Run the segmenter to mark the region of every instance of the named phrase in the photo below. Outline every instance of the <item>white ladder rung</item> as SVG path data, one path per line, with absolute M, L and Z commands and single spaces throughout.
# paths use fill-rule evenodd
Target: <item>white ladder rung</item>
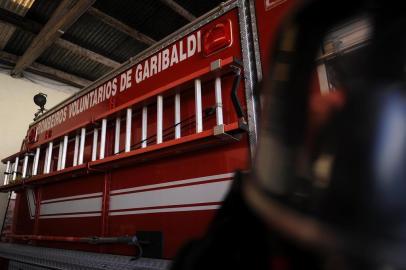
M 159 144 L 163 142 L 163 97 L 162 95 L 158 95 L 157 98 L 157 136 L 156 140 L 157 144 Z
M 66 158 L 68 142 L 68 135 L 65 135 L 63 141 L 62 153 L 60 169 L 62 170 L 65 169 L 66 165 Z
M 9 161 L 7 161 L 5 173 L 4 180 L 4 185 L 7 185 L 8 183 L 9 175 L 11 167 L 10 164 L 11 166 L 11 162 Z
M 13 176 L 12 180 L 16 180 L 18 167 L 19 159 L 19 157 L 16 157 L 15 160 L 14 168 L 13 172 Z
M 195 89 L 195 106 L 196 126 L 196 133 L 199 133 L 203 131 L 203 125 L 202 106 L 201 86 L 201 80 L 199 79 L 195 79 L 194 83 Z
M 102 159 L 105 157 L 105 152 L 106 138 L 107 120 L 108 119 L 102 119 L 101 134 L 100 145 L 100 149 L 99 158 Z
M 34 158 L 33 166 L 32 170 L 32 174 L 33 176 L 37 175 L 38 170 L 38 166 L 40 153 L 40 147 L 37 147 L 36 152 Z
M 127 108 L 126 117 L 126 128 L 125 145 L 125 152 L 129 152 L 131 148 L 131 131 L 132 113 L 132 108 Z
M 94 128 L 93 134 L 92 151 L 92 159 L 90 160 L 95 161 L 97 158 L 97 151 L 98 135 L 98 129 L 96 128 Z
M 141 140 L 142 142 L 141 147 L 144 148 L 147 146 L 147 125 L 148 125 L 147 121 L 148 113 L 148 109 L 146 105 L 145 105 L 142 110 L 142 133 Z
M 175 139 L 177 139 L 181 137 L 181 116 L 180 99 L 180 93 L 176 93 L 175 96 Z
M 79 165 L 83 164 L 84 158 L 84 150 L 86 134 L 86 129 L 84 126 L 82 129 L 81 127 L 80 142 L 79 150 L 78 165 Z
M 121 118 L 119 115 L 116 119 L 115 124 L 115 132 L 114 149 L 114 154 L 115 154 L 119 153 L 120 141 L 121 122 Z
M 27 175 L 28 162 L 29 157 L 28 153 L 26 154 L 25 155 L 23 163 L 22 178 L 25 178 Z
M 50 173 L 52 157 L 53 146 L 53 142 L 51 142 L 53 141 L 49 142 L 47 152 L 45 165 L 44 172 L 45 173 L 47 174 Z
M 216 77 L 215 82 L 215 93 L 216 111 L 216 124 L 219 125 L 223 125 L 223 121 L 222 94 L 221 78 L 220 77 Z
M 58 155 L 57 171 L 59 171 L 61 168 L 62 155 L 63 145 L 63 141 L 61 140 L 59 144 Z
M 80 138 L 79 134 L 76 134 L 75 137 L 74 154 L 73 162 L 73 166 L 77 166 L 78 164 L 78 160 L 79 148 Z

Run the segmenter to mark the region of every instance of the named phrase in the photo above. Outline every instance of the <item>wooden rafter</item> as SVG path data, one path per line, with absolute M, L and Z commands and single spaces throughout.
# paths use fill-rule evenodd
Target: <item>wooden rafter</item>
M 138 31 L 133 28 L 114 18 L 93 7 L 90 7 L 87 13 L 99 19 L 103 22 L 124 33 L 130 36 L 136 40 L 145 44 L 150 45 L 154 44 L 156 41 L 150 37 Z
M 63 0 L 50 19 L 34 39 L 27 50 L 25 52 L 22 57 L 19 58 L 14 69 L 11 73 L 14 76 L 19 75 L 23 70 L 29 66 L 50 46 L 93 4 L 96 0 L 80 0 L 72 6 L 71 0 Z
M 62 39 L 55 40 L 55 44 L 72 52 L 76 54 L 100 63 L 104 65 L 109 67 L 116 68 L 120 66 L 121 64 L 109 58 L 105 57 L 90 50 L 84 48 L 66 40 Z
M 27 19 L 24 17 L 8 10 L 3 8 L 0 8 L 0 21 L 20 28 L 30 32 L 37 33 L 41 30 L 42 26 L 42 25 L 34 21 Z
M 184 8 L 173 0 L 161 0 L 162 4 L 163 3 L 169 7 L 174 11 L 186 19 L 186 20 L 191 21 L 195 20 L 196 18 L 193 14 Z
M 65 82 L 75 86 L 84 87 L 90 84 L 92 82 L 85 79 L 69 73 L 47 66 L 34 62 L 27 69 L 33 72 L 38 73 L 45 76 L 56 80 Z M 14 64 L 18 62 L 18 56 L 2 51 L 0 51 L 0 59 L 4 61 L 9 63 Z

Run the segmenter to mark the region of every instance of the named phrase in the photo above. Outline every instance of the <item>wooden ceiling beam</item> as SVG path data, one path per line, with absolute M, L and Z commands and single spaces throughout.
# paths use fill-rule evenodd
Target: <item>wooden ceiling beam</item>
M 105 57 L 90 50 L 84 48 L 80 46 L 66 40 L 62 39 L 55 40 L 55 44 L 76 54 L 94 61 L 102 64 L 108 67 L 115 68 L 116 68 L 122 65 L 121 64 L 109 58 Z
M 106 24 L 130 36 L 136 40 L 145 44 L 149 45 L 153 45 L 156 41 L 150 37 L 140 32 L 124 23 L 109 15 L 91 6 L 87 12 L 87 13 L 99 19 Z
M 58 38 L 55 42 L 55 44 L 76 54 L 102 64 L 108 67 L 115 68 L 119 67 L 122 64 L 109 58 L 94 52 L 90 50 L 68 41 L 62 38 Z M 40 32 L 43 27 L 44 26 L 36 22 L 13 13 L 7 10 L 0 8 L 0 21 L 14 27 L 20 28 L 24 31 L 27 31 L 36 34 L 40 33 Z
M 166 5 L 178 14 L 186 19 L 186 20 L 191 21 L 195 20 L 196 18 L 193 14 L 184 8 L 176 2 L 173 0 L 161 0 L 162 3 Z
M 34 21 L 28 19 L 22 16 L 3 8 L 0 8 L 0 21 L 1 21 L 8 24 L 36 34 L 40 32 L 42 28 L 42 25 Z
M 11 71 L 12 76 L 18 76 L 23 70 L 29 66 L 50 46 L 93 4 L 96 0 L 80 0 L 72 6 L 72 0 L 63 0 L 50 19 L 34 39 L 27 50 L 25 52 L 22 57 L 19 58 L 12 72 Z
M 35 72 L 35 71 L 48 76 L 50 78 L 61 81 L 69 83 L 83 88 L 91 84 L 93 82 L 78 76 L 47 66 L 35 62 L 31 64 L 31 66 L 27 69 Z
M 42 75 L 55 80 L 64 82 L 77 87 L 85 87 L 91 83 L 91 81 L 72 74 L 44 65 L 34 62 L 27 69 L 32 72 L 41 74 Z M 0 51 L 0 58 L 1 60 L 15 65 L 18 61 L 18 56 L 8 53 L 4 51 Z

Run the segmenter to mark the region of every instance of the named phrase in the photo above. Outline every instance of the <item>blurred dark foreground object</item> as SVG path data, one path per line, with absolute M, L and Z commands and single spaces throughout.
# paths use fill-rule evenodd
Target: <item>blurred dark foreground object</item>
M 203 239 L 192 241 L 180 251 L 173 263 L 172 269 L 192 269 L 196 270 L 211 269 L 271 269 L 289 269 L 303 269 L 302 266 L 307 265 L 315 265 L 315 255 L 309 251 L 301 250 L 281 235 L 269 233 L 269 228 L 252 210 L 242 196 L 243 182 L 247 180 L 243 174 L 238 172 L 228 195 L 207 233 Z M 270 252 L 272 249 L 272 256 Z
M 183 248 L 174 261 L 172 270 L 223 269 L 406 269 L 406 89 L 405 85 L 406 39 L 406 15 L 401 1 L 343 1 L 335 2 L 320 0 L 303 2 L 281 28 L 272 55 L 272 67 L 261 89 L 264 98 L 259 141 L 256 158 L 252 171 L 244 175 L 238 174 L 228 195 L 204 238 L 193 242 Z M 369 16 L 373 30 L 369 45 L 364 48 L 366 55 L 365 60 L 351 63 L 353 69 L 358 71 L 354 77 L 351 73 L 337 73 L 337 86 L 345 96 L 345 104 L 336 108 L 317 125 L 317 131 L 312 130 L 314 121 L 309 104 L 313 104 L 309 87 L 319 47 L 330 28 L 357 15 Z M 317 186 L 317 174 L 314 169 L 316 162 L 326 157 L 331 161 L 324 187 Z

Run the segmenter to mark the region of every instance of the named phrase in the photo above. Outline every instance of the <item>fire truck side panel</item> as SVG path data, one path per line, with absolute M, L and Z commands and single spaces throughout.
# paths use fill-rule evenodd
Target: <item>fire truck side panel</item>
M 224 126 L 238 127 L 239 118 L 231 100 L 231 91 L 235 78 L 232 72 L 211 68 L 203 75 L 196 81 L 193 74 L 209 67 L 218 60 L 242 59 L 241 52 L 238 9 L 236 7 L 179 40 L 174 40 L 172 44 L 153 53 L 123 72 L 41 119 L 30 127 L 28 134 L 34 130 L 38 133 L 37 141 L 27 145 L 33 153 L 40 146 L 40 151 L 37 175 L 46 175 L 46 159 L 49 142 L 53 142 L 50 169 L 51 174 L 58 171 L 64 135 L 68 135 L 66 158 L 67 177 L 58 179 L 58 175 L 47 176 L 50 180 L 18 191 L 14 235 L 36 235 L 66 237 L 121 236 L 143 233 L 160 235 L 163 258 L 172 258 L 181 245 L 191 239 L 201 236 L 221 203 L 230 185 L 235 171 L 249 168 L 250 159 L 248 137 L 241 128 L 236 134 L 224 134 L 214 140 L 206 137 L 213 134 L 213 130 L 218 124 L 216 108 L 222 106 Z M 134 246 L 112 244 L 99 246 L 80 243 L 34 240 L 35 245 L 129 255 L 133 255 L 137 252 Z M 208 55 L 204 55 L 205 35 L 220 24 L 231 25 L 231 45 Z M 201 80 L 202 130 L 198 130 L 196 122 L 196 86 Z M 150 148 L 157 147 L 152 157 L 126 160 L 122 156 L 141 149 L 146 151 Z M 102 119 L 106 119 L 105 155 L 113 165 L 96 163 L 103 160 L 101 153 Z M 169 90 L 162 94 L 162 142 L 158 141 L 158 123 L 159 93 L 161 89 Z M 175 138 L 177 124 L 175 120 L 175 94 L 180 96 L 180 138 Z M 183 140 L 187 142 L 187 146 L 173 146 L 162 156 L 158 145 Z M 215 103 L 215 77 L 221 78 L 221 105 Z M 127 122 L 129 111 L 131 118 L 131 151 L 126 150 Z M 80 148 L 79 137 L 84 127 L 86 132 L 83 148 L 83 165 L 80 164 L 78 152 Z M 237 91 L 239 100 L 245 101 L 244 75 Z M 169 53 L 169 59 L 179 59 L 163 70 L 164 53 Z M 118 153 L 115 152 L 117 120 L 120 124 Z M 147 115 L 146 141 L 143 145 L 143 119 Z M 207 136 L 197 142 L 186 140 L 200 134 Z M 242 109 L 246 112 L 247 103 L 242 101 Z M 15 242 L 22 243 L 27 242 L 16 237 Z M 94 143 L 95 131 L 97 132 L 97 144 Z M 103 165 L 110 166 L 106 170 Z
M 196 195 L 207 190 L 212 191 L 210 185 L 217 186 L 212 183 L 220 183 L 219 187 L 229 187 L 234 169 L 247 169 L 248 155 L 245 140 L 236 144 L 232 144 L 191 153 L 162 159 L 158 161 L 144 163 L 140 166 L 121 168 L 111 172 L 111 195 L 110 204 L 124 200 L 128 203 L 132 197 L 143 196 L 151 201 L 152 206 L 137 207 L 138 200 L 134 201 L 134 206 L 119 206 L 110 212 L 108 236 L 134 235 L 138 231 L 157 231 L 162 233 L 164 237 L 164 257 L 172 257 L 181 244 L 192 237 L 198 237 L 205 229 L 214 211 L 219 205 L 222 200 L 207 201 L 204 194 L 204 201 L 194 201 L 187 192 L 182 192 L 182 187 Z M 80 236 L 99 235 L 101 226 L 101 197 L 104 174 L 98 174 L 59 183 L 48 185 L 41 188 L 41 212 L 38 235 L 47 235 L 64 236 L 69 235 Z M 123 254 L 131 255 L 134 250 L 124 246 L 117 246 L 113 251 Z M 180 195 L 165 202 L 159 202 L 178 190 Z M 208 176 L 210 180 L 203 179 L 197 183 L 178 183 Z M 145 196 L 149 191 L 159 191 L 149 196 L 163 196 L 156 198 Z M 58 214 L 46 215 L 45 211 L 54 211 Z M 96 209 L 89 209 L 89 205 L 94 205 Z M 132 192 L 124 189 L 139 189 Z M 30 230 L 25 230 L 24 234 L 29 234 Z M 84 248 L 84 244 L 75 248 Z M 75 209 L 68 209 L 72 204 Z M 153 187 L 160 184 L 164 187 Z M 75 196 L 81 198 L 65 198 Z M 25 209 L 27 204 L 23 198 Z M 173 182 L 175 186 L 168 186 Z M 65 247 L 65 243 L 58 246 Z

